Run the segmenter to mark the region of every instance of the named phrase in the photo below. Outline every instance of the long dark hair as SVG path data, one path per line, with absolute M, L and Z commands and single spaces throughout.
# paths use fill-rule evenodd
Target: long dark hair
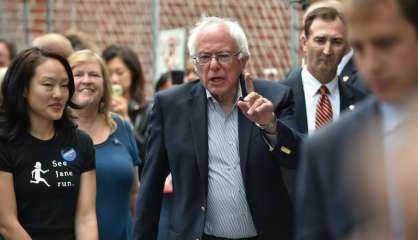
M 145 79 L 142 67 L 138 57 L 136 53 L 130 48 L 126 46 L 116 45 L 112 45 L 103 50 L 102 56 L 108 64 L 112 59 L 119 57 L 125 64 L 128 68 L 131 74 L 132 78 L 131 84 L 130 91 L 131 98 L 135 99 L 139 104 L 140 106 L 144 106 L 146 102 L 145 101 Z
M 53 123 L 57 134 L 63 134 L 66 144 L 74 136 L 75 126 L 71 120 L 67 107 L 70 106 L 78 109 L 78 106 L 70 101 L 75 91 L 74 81 L 72 71 L 70 66 L 65 58 L 55 53 L 49 52 L 47 50 L 36 48 L 30 48 L 19 53 L 9 66 L 3 81 L 1 89 L 3 97 L 3 100 L 0 106 L 0 139 L 3 141 L 12 141 L 29 131 L 30 124 L 30 120 L 28 112 L 28 104 L 24 94 L 25 89 L 28 89 L 30 82 L 34 76 L 37 67 L 49 59 L 54 59 L 60 62 L 65 68 L 68 78 L 68 83 L 69 97 L 66 103 L 66 107 L 61 118 Z

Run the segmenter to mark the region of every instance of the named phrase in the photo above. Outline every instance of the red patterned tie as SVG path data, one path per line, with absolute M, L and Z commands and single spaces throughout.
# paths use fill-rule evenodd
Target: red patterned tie
M 329 91 L 327 87 L 323 85 L 319 90 L 320 93 L 320 97 L 318 102 L 317 105 L 316 111 L 315 128 L 318 129 L 322 127 L 326 124 L 332 120 L 333 113 L 331 103 L 328 96 Z

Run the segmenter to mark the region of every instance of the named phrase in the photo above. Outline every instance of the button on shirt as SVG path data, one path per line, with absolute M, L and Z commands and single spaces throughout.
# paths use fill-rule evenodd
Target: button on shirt
M 247 201 L 240 164 L 238 130 L 238 106 L 235 104 L 229 113 L 225 113 L 219 104 L 209 91 L 206 91 L 208 100 L 208 105 L 207 109 L 208 113 L 208 165 L 208 190 L 206 214 L 206 218 L 204 230 L 205 234 L 219 237 L 230 238 L 244 238 L 253 237 L 257 235 Z M 236 100 L 241 96 L 241 88 L 239 85 L 237 93 Z
M 308 133 L 311 134 L 315 131 L 315 120 L 317 104 L 320 96 L 319 90 L 322 85 L 307 69 L 306 64 L 302 70 L 301 77 L 302 75 L 302 80 L 304 93 L 307 118 Z M 340 113 L 340 95 L 338 85 L 338 81 L 336 77 L 334 79 L 325 85 L 329 89 L 329 94 L 328 96 L 331 103 L 332 107 L 333 114 L 332 121 L 338 120 Z

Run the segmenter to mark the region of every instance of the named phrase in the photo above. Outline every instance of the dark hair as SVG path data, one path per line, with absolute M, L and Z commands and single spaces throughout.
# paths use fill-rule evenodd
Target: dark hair
M 13 60 L 16 54 L 16 50 L 14 44 L 4 39 L 1 39 L 0 37 L 0 43 L 4 43 L 6 46 L 8 50 L 10 56 L 10 60 Z
M 28 132 L 30 125 L 30 121 L 28 111 L 27 101 L 24 96 L 24 92 L 29 86 L 31 81 L 35 74 L 37 67 L 49 59 L 54 59 L 60 62 L 65 68 L 68 78 L 68 82 L 69 98 L 66 104 L 66 108 L 61 119 L 55 121 L 54 126 L 57 134 L 62 134 L 65 138 L 67 144 L 74 135 L 75 126 L 70 118 L 67 106 L 78 108 L 77 104 L 70 102 L 75 90 L 73 75 L 71 68 L 66 59 L 60 55 L 46 50 L 34 47 L 36 48 L 30 48 L 19 53 L 9 66 L 3 81 L 1 89 L 3 100 L 0 106 L 0 139 L 6 141 L 11 141 Z
M 183 83 L 184 83 L 184 71 L 180 70 L 173 70 L 171 71 L 165 72 L 165 73 L 161 75 L 155 86 L 155 92 L 158 92 L 163 87 L 166 82 L 171 81 L 172 84 L 175 85 L 179 85 Z
M 402 15 L 409 21 L 413 24 L 416 30 L 417 33 L 418 31 L 418 10 L 417 12 L 418 6 L 418 1 L 416 0 L 398 0 L 398 2 L 400 9 Z
M 178 85 L 184 83 L 184 71 L 180 70 L 173 70 L 168 73 L 171 75 L 172 82 L 174 85 Z
M 103 50 L 102 56 L 108 64 L 112 59 L 119 57 L 125 64 L 128 68 L 131 74 L 132 78 L 130 90 L 130 94 L 132 98 L 139 102 L 140 107 L 141 106 L 145 105 L 145 79 L 141 64 L 137 55 L 132 49 L 126 46 L 116 45 L 112 45 Z
M 308 38 L 310 34 L 310 29 L 315 19 L 319 18 L 323 20 L 330 21 L 335 21 L 338 17 L 345 25 L 345 20 L 343 16 L 334 8 L 330 7 L 322 7 L 314 10 L 307 15 L 304 24 L 304 33 L 306 38 Z
M 416 32 L 418 33 L 418 11 L 417 13 L 418 5 L 418 1 L 416 0 L 393 0 L 397 5 L 399 8 L 400 14 L 415 27 Z M 382 0 L 348 0 L 344 1 L 346 12 L 356 12 L 360 9 L 369 10 L 374 7 L 377 6 L 383 2 Z M 388 0 L 384 1 L 388 3 Z
M 168 72 L 167 72 L 163 74 L 162 74 L 158 80 L 155 85 L 155 92 L 157 92 L 161 90 L 162 90 L 162 88 L 168 81 L 172 81 L 169 77 Z

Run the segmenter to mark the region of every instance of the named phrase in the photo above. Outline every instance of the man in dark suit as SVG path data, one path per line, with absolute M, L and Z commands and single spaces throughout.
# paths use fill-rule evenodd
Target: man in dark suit
M 416 209 L 409 209 L 407 203 L 416 200 L 403 198 L 414 189 L 403 188 L 401 180 L 402 173 L 401 168 L 410 151 L 416 148 L 416 135 L 411 137 L 409 133 L 412 129 L 410 123 L 417 126 L 418 98 L 418 16 L 416 11 L 418 4 L 417 0 L 347 0 L 346 16 L 352 45 L 356 53 L 355 57 L 359 67 L 360 74 L 376 97 L 371 97 L 336 123 L 316 133 L 305 143 L 301 165 L 298 174 L 298 183 L 296 195 L 296 240 L 359 239 L 416 239 L 416 222 L 411 222 L 410 213 L 416 213 Z M 411 157 L 417 162 L 416 154 Z M 413 229 L 408 228 L 413 225 Z
M 341 79 L 337 77 L 337 68 L 342 58 L 347 47 L 346 34 L 346 28 L 343 17 L 336 9 L 329 7 L 321 7 L 311 11 L 306 17 L 304 25 L 305 26 L 304 35 L 302 39 L 303 50 L 306 57 L 306 65 L 297 69 L 296 71 L 292 71 L 282 83 L 289 86 L 292 90 L 295 102 L 295 113 L 298 130 L 303 133 L 312 133 L 316 128 L 315 122 L 318 104 L 320 97 L 319 89 L 323 86 L 326 86 L 328 90 L 328 96 L 332 106 L 332 121 L 338 120 L 341 112 L 347 109 L 354 109 L 355 103 L 359 101 L 365 97 L 365 93 L 349 85 L 342 83 Z
M 338 65 L 337 72 L 337 76 L 341 79 L 343 83 L 350 85 L 366 93 L 369 93 L 368 87 L 365 84 L 363 80 L 359 77 L 357 72 L 357 68 L 353 60 L 354 51 L 352 50 L 351 46 L 347 45 L 345 53 Z M 311 4 L 306 10 L 304 14 L 302 19 L 302 23 L 305 23 L 306 17 L 313 11 L 319 8 L 328 7 L 336 9 L 340 14 L 342 11 L 342 2 L 339 0 L 318 0 Z M 295 76 L 301 72 L 300 67 L 298 66 L 293 68 L 289 71 L 288 76 L 296 74 Z M 304 31 L 301 32 L 299 37 L 301 46 L 300 47 L 302 52 L 304 37 Z M 304 30 L 304 27 L 300 28 Z
M 357 67 L 356 66 L 354 62 L 354 51 L 349 46 L 349 51 L 344 56 L 338 66 L 337 73 L 338 77 L 342 80 L 342 82 L 354 87 L 355 88 L 360 90 L 365 93 L 370 93 L 370 91 L 363 80 L 361 78 L 358 73 Z
M 291 72 L 286 79 L 281 82 L 291 88 L 295 106 L 294 105 L 295 116 L 297 128 L 301 133 L 307 134 L 308 132 L 307 114 L 306 109 L 306 104 L 301 72 L 303 68 L 299 67 L 296 71 Z M 341 79 L 338 79 L 338 88 L 340 99 L 340 106 L 337 110 L 341 113 L 345 111 L 353 110 L 358 102 L 362 100 L 366 97 L 365 93 L 349 85 L 341 83 Z
M 297 148 L 300 138 L 286 125 L 292 123 L 292 98 L 288 87 L 265 81 L 253 81 L 246 75 L 245 80 L 242 74 L 249 56 L 248 44 L 245 34 L 237 22 L 215 17 L 208 17 L 202 19 L 191 32 L 188 45 L 196 71 L 201 79 L 158 93 L 155 97 L 154 107 L 150 122 L 150 136 L 137 207 L 138 211 L 135 229 L 135 240 L 149 240 L 156 239 L 162 192 L 165 177 L 171 171 L 174 193 L 172 214 L 169 232 L 172 240 L 197 239 L 209 240 L 238 239 L 255 239 L 259 240 L 292 239 L 292 206 L 280 173 L 280 166 L 295 168 L 297 164 Z
M 304 27 L 304 32 L 301 37 L 304 54 L 306 58 L 306 64 L 290 72 L 286 79 L 281 82 L 292 89 L 295 105 L 295 113 L 297 129 L 304 134 L 310 134 L 314 132 L 318 126 L 317 122 L 319 118 L 317 109 L 320 109 L 321 95 L 320 90 L 324 85 L 328 90 L 327 96 L 331 104 L 332 114 L 330 121 L 336 121 L 340 116 L 343 111 L 354 109 L 356 103 L 364 98 L 366 94 L 352 86 L 344 83 L 337 75 L 337 69 L 348 45 L 346 39 L 346 28 L 343 17 L 339 11 L 332 7 L 319 7 L 313 5 L 314 9 L 309 10 L 305 18 Z M 289 192 L 292 197 L 294 195 L 295 181 L 295 170 L 283 169 L 283 176 Z M 327 3 L 327 1 L 317 2 L 317 5 Z

